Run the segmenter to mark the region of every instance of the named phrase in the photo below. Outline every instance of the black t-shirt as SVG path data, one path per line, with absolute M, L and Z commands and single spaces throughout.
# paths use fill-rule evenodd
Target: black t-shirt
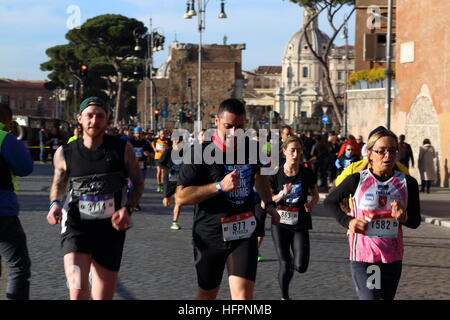
M 194 222 L 193 231 L 194 241 L 197 247 L 202 248 L 212 247 L 219 248 L 225 248 L 229 247 L 231 242 L 224 242 L 223 238 L 222 229 L 221 218 L 226 217 L 245 212 L 254 212 L 255 205 L 254 200 L 254 190 L 253 190 L 255 174 L 259 172 L 261 164 L 250 157 L 248 150 L 248 142 L 246 148 L 247 152 L 244 161 L 238 161 L 235 153 L 234 159 L 227 159 L 226 153 L 221 151 L 216 145 L 211 142 L 207 142 L 199 145 L 191 147 L 192 164 L 183 164 L 179 173 L 178 184 L 185 187 L 192 186 L 201 186 L 220 181 L 228 174 L 237 169 L 240 174 L 240 182 L 239 187 L 235 190 L 218 194 L 196 205 L 194 211 Z M 205 163 L 205 154 L 211 155 L 216 159 L 222 159 L 222 164 L 215 162 L 211 164 Z M 198 157 L 200 149 L 203 154 L 200 164 L 195 164 L 193 158 L 196 154 Z
M 178 180 L 179 173 L 182 165 L 183 164 L 178 161 L 173 162 L 172 158 L 172 150 L 174 150 L 172 146 L 167 149 L 164 152 L 160 159 L 159 163 L 160 167 L 164 169 L 164 182 L 174 183 L 176 184 Z M 177 151 L 179 157 L 183 157 L 183 149 L 182 148 L 174 151 Z
M 140 167 L 142 168 L 140 169 L 145 169 L 147 166 L 147 156 L 143 155 L 145 151 L 150 152 L 152 151 L 150 144 L 147 140 L 143 139 L 144 140 L 137 140 L 133 139 L 129 141 L 133 147 L 137 160 L 141 163 Z
M 292 177 L 288 177 L 284 172 L 283 166 L 281 166 L 277 174 L 270 177 L 270 183 L 274 195 L 278 194 L 285 187 L 283 186 L 290 183 L 293 185 L 290 193 L 286 195 L 284 199 L 277 203 L 278 206 L 298 207 L 299 217 L 296 225 L 278 224 L 282 227 L 293 230 L 299 230 L 312 229 L 311 213 L 305 212 L 304 204 L 308 202 L 307 200 L 308 192 L 316 183 L 315 175 L 311 169 L 301 166 L 298 174 Z

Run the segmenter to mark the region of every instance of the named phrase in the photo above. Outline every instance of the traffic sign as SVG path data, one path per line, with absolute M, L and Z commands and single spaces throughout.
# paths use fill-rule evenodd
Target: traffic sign
M 163 118 L 168 118 L 169 114 L 169 111 L 166 109 L 164 109 L 160 111 L 160 116 Z
M 321 118 L 323 124 L 328 124 L 329 122 L 329 116 L 325 114 L 325 115 L 322 116 L 322 120 Z

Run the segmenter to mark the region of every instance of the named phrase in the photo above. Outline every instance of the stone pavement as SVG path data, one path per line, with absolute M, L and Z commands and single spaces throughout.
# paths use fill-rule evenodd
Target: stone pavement
M 192 207 L 183 208 L 180 219 L 182 229 L 178 231 L 170 230 L 171 210 L 162 206 L 160 194 L 155 193 L 154 179 L 147 179 L 146 184 L 146 191 L 140 205 L 145 209 L 133 215 L 134 227 L 128 231 L 120 274 L 115 299 L 146 299 L 190 300 L 194 298 L 197 288 L 191 241 L 192 223 Z M 62 256 L 60 252 L 60 226 L 49 226 L 46 221 L 49 189 L 52 172 L 50 165 L 36 165 L 35 172 L 29 177 L 21 178 L 21 221 L 26 232 L 32 264 L 31 299 L 38 300 L 63 300 L 69 298 L 64 275 Z M 295 274 L 291 286 L 291 297 L 296 300 L 357 300 L 350 274 L 348 260 L 348 245 L 344 229 L 324 213 L 323 207 L 320 203 L 313 212 L 313 229 L 310 233 L 311 243 L 311 257 L 308 271 L 304 274 Z M 448 280 L 450 276 L 450 229 L 430 224 L 423 223 L 417 230 L 404 228 L 405 255 L 402 275 L 396 299 L 450 299 Z M 277 280 L 278 262 L 271 237 L 269 218 L 266 222 L 266 236 L 260 251 L 265 260 L 259 263 L 255 291 L 255 300 L 280 300 L 280 291 Z M 229 299 L 226 271 L 218 299 Z M 427 203 L 422 206 L 424 212 L 429 207 Z M 0 283 L 5 281 L 5 268 Z M 4 299 L 4 292 L 0 291 L 0 299 Z

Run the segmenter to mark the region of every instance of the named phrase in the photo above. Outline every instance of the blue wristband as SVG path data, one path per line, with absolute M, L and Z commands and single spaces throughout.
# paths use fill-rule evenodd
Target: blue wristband
M 62 207 L 61 202 L 56 200 L 54 201 L 52 201 L 49 208 L 50 209 L 55 205 L 60 205 L 58 206 Z
M 221 181 L 220 181 L 216 183 L 216 189 L 219 193 L 223 193 L 224 191 L 222 189 L 221 185 Z

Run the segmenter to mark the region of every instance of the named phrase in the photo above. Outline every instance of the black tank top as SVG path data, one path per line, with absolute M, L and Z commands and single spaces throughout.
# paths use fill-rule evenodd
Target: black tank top
M 126 172 L 124 162 L 124 157 L 126 142 L 117 138 L 105 135 L 103 143 L 97 150 L 90 150 L 83 145 L 83 139 L 80 138 L 68 144 L 63 147 L 70 187 L 70 193 L 65 205 L 68 215 L 68 220 L 71 224 L 81 222 L 80 213 L 80 200 L 89 200 L 101 198 L 106 195 L 111 195 L 114 199 L 114 212 L 124 205 L 123 204 L 127 173 Z

